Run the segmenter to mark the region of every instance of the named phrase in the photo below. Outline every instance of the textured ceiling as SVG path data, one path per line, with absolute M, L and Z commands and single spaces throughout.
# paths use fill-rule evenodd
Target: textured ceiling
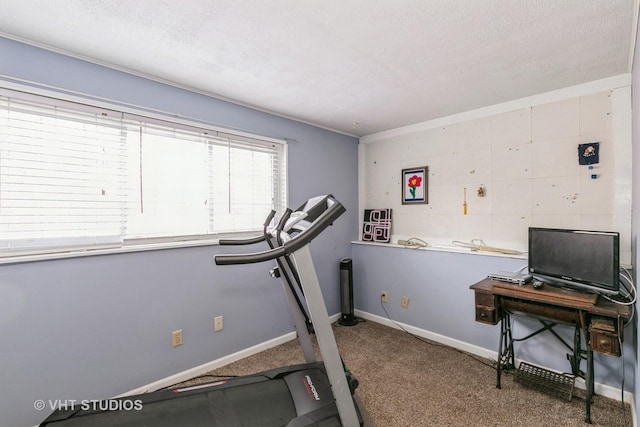
M 354 135 L 366 135 L 595 80 L 630 72 L 638 0 L 273 0 L 0 0 L 0 34 L 189 88 L 235 102 Z

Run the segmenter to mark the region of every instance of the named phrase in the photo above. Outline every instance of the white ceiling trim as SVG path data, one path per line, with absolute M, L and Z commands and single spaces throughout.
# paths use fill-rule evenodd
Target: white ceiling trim
M 449 116 L 364 136 L 360 138 L 360 143 L 370 143 L 390 138 L 450 125 L 457 123 L 491 116 L 520 109 L 527 108 L 571 98 L 619 88 L 631 85 L 632 75 L 628 73 L 615 76 L 591 82 L 560 89 L 503 103 L 477 109 Z
M 285 119 L 291 120 L 345 135 L 357 138 L 358 135 L 340 130 L 320 125 L 314 122 L 306 121 L 296 117 L 290 116 L 258 106 L 246 103 L 233 99 L 223 97 L 197 88 L 147 74 L 134 70 L 112 64 L 82 55 L 74 53 L 4 33 L 0 30 L 0 36 L 8 39 L 63 55 L 72 58 L 142 78 L 152 81 L 188 91 L 243 107 L 273 115 Z M 126 105 L 119 101 L 107 98 L 98 98 L 102 101 L 111 104 L 111 108 L 115 105 Z M 72 92 L 81 99 L 98 99 L 93 95 L 76 92 Z M 43 85 L 39 83 L 21 80 L 25 87 L 42 87 Z M 69 93 L 69 90 L 50 86 L 47 87 L 54 93 Z M 6 81 L 17 80 L 13 77 L 0 74 L 0 78 Z M 159 112 L 174 117 L 176 113 L 168 112 Z M 149 109 L 139 106 L 133 105 L 132 108 L 149 110 Z M 290 139 L 284 136 L 276 138 L 281 138 L 284 140 Z
M 283 137 L 273 137 L 262 135 L 239 129 L 234 129 L 200 119 L 165 111 L 157 110 L 122 102 L 89 95 L 23 80 L 18 80 L 0 73 L 0 94 L 5 90 L 23 93 L 25 96 L 34 95 L 60 100 L 86 106 L 90 108 L 98 108 L 120 112 L 131 115 L 164 122 L 169 122 L 179 125 L 183 125 L 189 128 L 198 128 L 203 130 L 231 134 L 235 136 L 261 140 L 285 145 L 294 139 Z

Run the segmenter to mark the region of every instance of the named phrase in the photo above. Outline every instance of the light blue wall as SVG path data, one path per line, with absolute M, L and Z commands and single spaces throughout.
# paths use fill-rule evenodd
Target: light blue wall
M 39 424 L 50 411 L 36 411 L 33 406 L 35 400 L 108 398 L 293 331 L 280 283 L 267 275 L 270 265 L 216 267 L 212 260 L 214 254 L 233 251 L 227 247 L 210 246 L 44 261 L 0 266 L 0 385 L 0 426 L 26 427 Z M 312 195 L 331 193 L 346 206 L 348 212 L 312 243 L 311 249 L 330 314 L 339 312 L 338 272 L 339 260 L 351 255 L 350 241 L 357 238 L 357 139 L 166 85 L 6 39 L 0 37 L 0 75 L 11 78 L 191 117 L 221 126 L 271 137 L 293 139 L 289 146 L 289 202 L 295 208 Z M 170 332 L 177 329 L 184 330 L 184 345 L 175 349 L 170 347 Z M 224 331 L 215 334 L 212 330 L 213 316 L 224 315 Z
M 470 254 L 454 254 L 446 252 L 409 249 L 398 247 L 386 247 L 355 244 L 351 247 L 354 264 L 354 303 L 356 308 L 383 317 L 387 317 L 380 303 L 380 293 L 384 290 L 388 292 L 387 310 L 393 319 L 440 335 L 483 347 L 492 349 L 498 342 L 496 333 L 491 329 L 475 323 L 474 293 L 468 287 L 490 273 L 501 270 L 515 271 L 527 264 L 525 260 Z M 411 298 L 408 309 L 401 308 L 400 302 L 403 295 Z
M 497 352 L 499 340 L 499 327 L 476 322 L 474 293 L 468 287 L 496 271 L 516 271 L 527 265 L 527 260 L 476 254 L 469 254 L 366 245 L 352 244 L 352 253 L 354 272 L 354 302 L 356 309 L 387 318 L 380 302 L 380 293 L 384 290 L 388 292 L 387 310 L 393 320 L 459 341 Z M 570 372 L 570 367 L 565 356 L 569 350 L 549 333 L 544 333 L 521 344 L 516 344 L 516 357 L 562 372 Z M 622 359 L 594 354 L 596 382 L 618 388 L 622 387 Z M 635 365 L 633 330 L 630 326 L 625 331 L 627 339 L 624 344 L 626 380 L 624 389 L 632 391 Z M 535 320 L 521 316 L 514 316 L 513 338 L 523 337 L 539 328 L 540 324 Z M 557 330 L 567 343 L 573 343 L 573 328 L 560 326 Z M 410 298 L 409 308 L 405 309 L 399 304 L 403 295 Z

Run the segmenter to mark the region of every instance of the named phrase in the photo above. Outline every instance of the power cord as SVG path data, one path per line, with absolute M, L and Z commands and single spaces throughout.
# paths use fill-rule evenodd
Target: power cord
M 629 271 L 622 267 L 619 276 L 620 288 L 626 292 L 621 296 L 626 300 L 622 301 L 611 297 L 605 294 L 599 293 L 600 296 L 611 302 L 619 305 L 628 306 L 631 314 L 628 320 L 624 325 L 625 329 L 631 323 L 635 316 L 636 309 L 635 306 L 637 299 L 637 291 L 631 275 Z
M 625 374 L 625 370 L 624 355 L 623 346 L 620 334 L 618 334 L 617 338 L 620 351 L 621 360 L 622 366 L 622 370 L 621 393 L 621 407 L 623 415 L 623 426 L 627 426 L 626 417 L 626 410 L 624 400 L 624 396 Z M 618 326 L 620 323 L 620 316 L 618 316 Z
M 406 248 L 412 248 L 416 249 L 421 248 L 425 248 L 430 246 L 427 242 L 419 238 L 418 238 L 413 237 L 406 240 L 398 240 L 398 244 L 403 246 Z
M 381 297 L 380 301 L 382 309 L 386 314 L 387 318 L 401 330 L 410 336 L 424 343 L 434 346 L 441 347 L 445 347 L 455 351 L 472 359 L 479 363 L 489 367 L 495 370 L 497 368 L 492 364 L 490 364 L 479 358 L 471 354 L 453 347 L 435 342 L 425 339 L 406 330 L 403 326 L 393 319 L 391 317 L 384 304 Z M 492 360 L 493 363 L 497 363 L 496 362 Z
M 470 249 L 472 251 L 483 251 L 492 252 L 510 255 L 521 255 L 525 253 L 525 252 L 517 250 L 500 248 L 488 246 L 483 240 L 479 239 L 472 239 L 470 243 L 466 242 L 458 241 L 452 241 L 453 245 Z

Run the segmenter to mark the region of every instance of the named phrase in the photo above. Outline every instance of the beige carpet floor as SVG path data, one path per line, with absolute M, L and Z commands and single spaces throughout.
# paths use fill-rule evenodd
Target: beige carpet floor
M 503 375 L 502 389 L 495 388 L 496 374 L 492 361 L 463 353 L 449 347 L 419 339 L 402 331 L 369 321 L 362 321 L 354 327 L 334 326 L 334 332 L 344 361 L 361 383 L 356 392 L 357 399 L 364 413 L 366 426 L 387 427 L 450 426 L 589 426 L 585 421 L 585 401 L 576 395 L 569 401 L 548 395 L 514 382 L 512 374 Z M 281 366 L 305 362 L 298 344 L 296 339 L 211 372 L 210 375 L 246 375 Z M 621 402 L 595 395 L 592 407 L 592 426 L 631 426 L 631 414 L 628 404 L 623 411 Z M 200 377 L 189 383 L 211 381 L 211 377 Z

